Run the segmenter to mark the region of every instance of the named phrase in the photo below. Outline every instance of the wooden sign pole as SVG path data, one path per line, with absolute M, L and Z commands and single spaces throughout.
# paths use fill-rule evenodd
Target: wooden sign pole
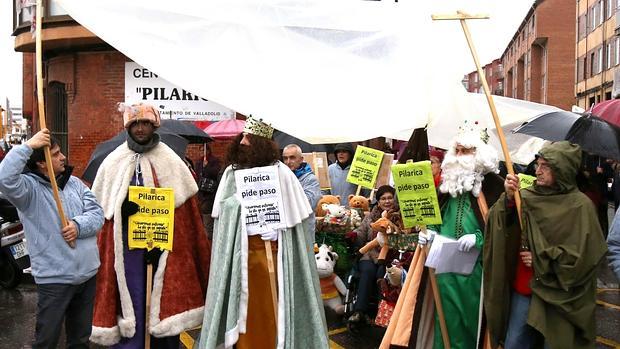
M 46 127 L 43 87 L 42 64 L 42 15 L 43 9 L 42 0 L 37 0 L 36 9 L 36 27 L 35 31 L 36 39 L 36 64 L 37 86 L 37 96 L 39 125 L 41 130 L 45 129 Z M 48 174 L 52 188 L 54 197 L 63 229 L 68 225 L 64 212 L 60 198 L 57 184 L 51 160 L 50 146 L 44 147 L 44 151 Z M 67 243 L 73 248 L 75 248 L 75 241 L 69 242 Z
M 276 281 L 275 268 L 272 251 L 271 245 L 271 241 L 265 240 L 264 242 L 267 261 L 271 292 L 273 305 L 274 309 L 274 313 L 276 324 L 278 323 L 277 310 L 278 306 L 277 297 L 277 288 Z
M 506 141 L 497 111 L 483 70 L 480 64 L 477 53 L 466 22 L 467 19 L 487 19 L 490 17 L 486 15 L 470 15 L 462 11 L 457 11 L 457 15 L 432 15 L 432 20 L 459 20 L 466 38 L 469 47 L 481 82 L 490 108 L 501 145 L 508 173 L 515 176 L 514 170 L 509 151 L 507 146 Z M 521 208 L 521 199 L 519 191 L 516 191 L 514 196 L 520 223 L 522 215 Z M 522 237 L 522 249 L 529 249 L 526 241 Z

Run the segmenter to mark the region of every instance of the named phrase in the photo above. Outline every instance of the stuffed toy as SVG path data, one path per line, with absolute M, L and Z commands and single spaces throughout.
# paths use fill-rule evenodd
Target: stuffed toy
M 335 196 L 331 195 L 323 195 L 321 199 L 319 200 L 315 209 L 315 216 L 318 217 L 323 217 L 325 216 L 325 212 L 323 209 L 323 204 L 334 204 L 339 205 L 341 204 L 339 195 Z
M 343 282 L 333 271 L 338 259 L 338 254 L 332 251 L 332 247 L 323 244 L 317 249 L 317 244 L 315 244 L 315 257 L 318 274 L 320 279 L 321 293 L 324 305 L 340 315 L 344 314 L 344 307 L 340 295 L 346 295 L 346 288 Z
M 325 213 L 323 222 L 326 224 L 341 225 L 345 225 L 349 220 L 350 215 L 350 211 L 343 206 L 335 204 L 323 204 L 322 208 Z
M 381 291 L 382 299 L 379 304 L 377 315 L 375 318 L 375 324 L 382 327 L 388 327 L 392 315 L 406 277 L 406 271 L 398 260 L 394 260 L 390 267 L 386 268 L 386 273 L 384 279 L 380 280 Z
M 362 221 L 362 217 L 359 210 L 354 208 L 351 208 L 350 211 L 350 221 L 351 229 L 355 229 L 359 227 L 360 226 Z
M 361 209 L 362 212 L 369 212 L 370 200 L 364 196 L 356 195 L 352 194 L 348 196 L 348 202 L 349 206 L 351 209 L 355 208 L 357 209 Z
M 369 242 L 358 251 L 363 255 L 374 248 L 381 246 L 381 250 L 378 257 L 378 263 L 383 264 L 389 250 L 388 242 L 387 244 L 388 239 L 387 235 L 400 233 L 400 228 L 389 219 L 389 214 L 387 211 L 383 211 L 381 218 L 377 219 L 374 223 L 371 223 L 371 228 L 373 232 L 377 232 L 376 238 Z

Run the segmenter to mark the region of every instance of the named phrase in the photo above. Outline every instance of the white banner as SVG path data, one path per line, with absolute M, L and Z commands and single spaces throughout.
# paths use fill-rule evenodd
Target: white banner
M 278 173 L 278 167 L 275 165 L 234 171 L 237 189 L 237 194 L 241 201 L 242 215 L 248 235 L 252 235 L 263 234 L 281 229 L 285 227 L 281 188 Z
M 234 111 L 221 105 L 188 92 L 182 88 L 172 84 L 154 73 L 134 62 L 125 62 L 125 103 L 133 104 L 136 103 L 147 103 L 159 108 L 162 118 L 167 118 L 183 120 L 204 121 L 217 121 L 231 119 L 235 116 Z

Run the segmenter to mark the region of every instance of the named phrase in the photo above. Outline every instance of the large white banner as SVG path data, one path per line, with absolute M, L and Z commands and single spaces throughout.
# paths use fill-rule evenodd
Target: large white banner
M 199 121 L 217 121 L 234 118 L 234 111 L 216 103 L 200 97 L 189 92 L 180 87 L 174 85 L 145 68 L 134 62 L 125 62 L 125 103 L 133 104 L 142 102 L 150 104 L 159 108 L 162 118 Z

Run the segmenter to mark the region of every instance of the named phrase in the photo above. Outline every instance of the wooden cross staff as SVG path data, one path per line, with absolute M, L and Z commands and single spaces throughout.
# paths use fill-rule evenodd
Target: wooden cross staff
M 42 17 L 43 9 L 42 0 L 37 0 L 36 7 L 36 23 L 35 34 L 36 38 L 35 42 L 36 46 L 36 64 L 37 86 L 37 97 L 39 120 L 40 129 L 42 130 L 46 128 L 44 100 L 43 90 L 44 90 L 42 74 Z M 57 184 L 51 160 L 50 146 L 45 146 L 44 151 L 48 174 L 52 188 L 54 197 L 63 229 L 68 225 L 64 212 L 60 198 Z M 67 242 L 71 248 L 75 248 L 75 241 Z
M 439 15 L 433 15 L 431 16 L 433 20 L 459 20 L 466 38 L 469 47 L 481 82 L 490 108 L 501 145 L 508 173 L 512 175 L 515 175 L 509 151 L 507 146 L 506 141 L 492 96 L 483 70 L 481 66 L 467 25 L 466 20 L 471 19 L 488 19 L 489 15 L 480 15 L 482 14 L 472 15 L 468 14 L 462 11 L 457 11 L 457 14 Z M 520 224 L 522 215 L 521 206 L 521 199 L 519 191 L 517 190 L 514 195 Z M 529 249 L 527 242 L 522 234 L 522 249 L 527 250 Z

